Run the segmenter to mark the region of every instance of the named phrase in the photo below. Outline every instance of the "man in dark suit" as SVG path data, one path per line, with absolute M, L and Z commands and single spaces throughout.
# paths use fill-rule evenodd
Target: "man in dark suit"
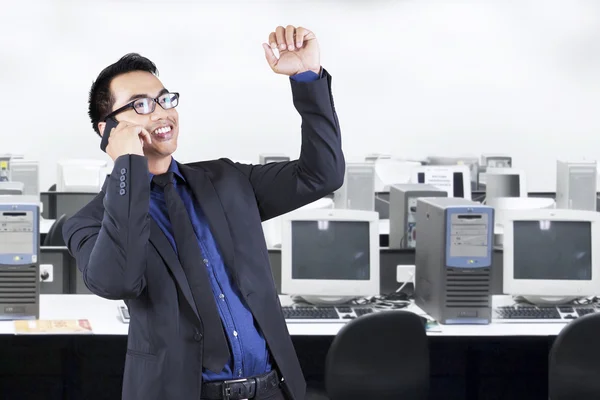
M 136 54 L 130 54 L 103 70 L 91 88 L 89 112 L 95 131 L 102 136 L 108 119 L 113 118 L 119 123 L 110 133 L 106 151 L 114 159 L 114 168 L 99 195 L 65 224 L 63 234 L 88 287 L 95 294 L 110 299 L 124 299 L 131 314 L 123 386 L 123 400 L 272 399 L 304 400 L 305 382 L 284 319 L 272 277 L 261 222 L 293 210 L 329 194 L 342 185 L 345 167 L 338 122 L 331 93 L 331 77 L 320 65 L 318 43 L 313 33 L 303 27 L 277 27 L 263 46 L 267 61 L 275 73 L 290 76 L 294 104 L 302 119 L 302 146 L 299 160 L 263 165 L 246 165 L 223 159 L 185 164 L 177 163 L 170 155 L 176 150 L 179 131 L 177 107 L 180 95 L 168 91 L 156 77 L 156 68 L 151 61 Z

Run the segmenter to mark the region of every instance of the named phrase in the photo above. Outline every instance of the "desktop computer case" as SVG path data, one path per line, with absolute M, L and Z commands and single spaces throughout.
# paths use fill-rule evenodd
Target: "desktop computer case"
M 557 165 L 556 208 L 596 211 L 597 205 L 597 166 L 596 162 L 567 162 L 558 160 Z
M 35 253 L 24 257 L 26 259 L 18 260 L 16 255 L 0 253 L 0 320 L 39 319 L 39 300 L 40 282 L 39 259 L 39 206 L 21 204 L 7 205 L 5 201 L 0 201 L 0 219 L 5 218 L 4 213 L 27 211 L 33 211 L 35 217 L 27 222 L 31 223 L 32 229 L 30 233 L 34 235 Z M 13 199 L 19 197 L 11 195 Z
M 395 249 L 410 248 L 415 248 L 416 242 L 416 213 L 417 199 L 431 197 L 447 197 L 447 192 L 439 189 L 434 186 L 426 184 L 399 184 L 390 187 L 390 194 L 389 217 L 390 221 L 389 242 L 389 248 Z
M 334 194 L 334 202 L 335 208 L 370 211 L 374 211 L 375 207 L 375 195 L 374 191 L 375 185 L 375 170 L 372 164 L 363 163 L 365 164 L 347 164 L 345 176 L 343 185 Z
M 492 208 L 478 203 L 460 198 L 440 198 L 418 199 L 417 220 L 419 228 L 416 250 L 415 275 L 415 304 L 441 324 L 488 324 L 491 319 L 491 263 L 494 221 Z M 486 240 L 489 257 L 482 258 L 471 257 L 467 253 L 462 257 L 452 259 L 453 266 L 449 265 L 448 238 L 454 229 L 460 229 L 452 223 L 454 216 L 462 215 L 467 208 L 472 208 L 473 213 L 485 216 L 483 222 L 487 225 Z M 456 259 L 465 265 L 456 266 Z

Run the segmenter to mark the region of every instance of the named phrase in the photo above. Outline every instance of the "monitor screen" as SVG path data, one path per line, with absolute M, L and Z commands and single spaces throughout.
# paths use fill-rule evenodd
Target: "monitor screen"
M 487 174 L 486 179 L 486 197 L 490 198 L 507 197 L 521 197 L 521 176 L 518 174 Z
M 64 214 L 68 217 L 72 216 L 80 210 L 90 202 L 96 197 L 98 196 L 98 193 L 82 193 L 60 192 L 56 192 L 56 218 L 58 218 Z
M 344 221 L 317 220 L 313 221 L 292 221 L 291 228 L 291 249 L 292 279 L 333 280 L 370 280 L 370 223 L 365 221 Z
M 591 223 L 578 221 L 557 221 L 541 220 L 539 221 L 514 221 L 513 225 L 514 235 L 514 279 L 540 280 L 592 280 L 592 253 Z

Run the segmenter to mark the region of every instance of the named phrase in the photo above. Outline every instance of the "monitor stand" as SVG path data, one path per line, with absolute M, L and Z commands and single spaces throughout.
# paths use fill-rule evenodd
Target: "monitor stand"
M 331 305 L 339 305 L 346 304 L 350 302 L 357 297 L 351 296 L 328 296 L 298 295 L 292 295 L 291 297 L 294 302 L 305 302 L 316 306 Z
M 513 298 L 517 301 L 521 299 L 534 305 L 565 305 L 571 303 L 580 297 L 571 297 L 549 296 L 528 296 L 522 295 L 524 296 L 516 296 Z

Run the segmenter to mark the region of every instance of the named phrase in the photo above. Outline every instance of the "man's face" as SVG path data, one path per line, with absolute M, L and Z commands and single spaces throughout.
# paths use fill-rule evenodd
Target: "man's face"
M 144 142 L 144 152 L 145 156 L 165 157 L 169 156 L 177 149 L 178 129 L 178 114 L 175 108 L 165 110 L 157 103 L 154 112 L 144 115 L 139 114 L 132 108 L 117 114 L 114 118 L 118 121 L 126 121 L 130 123 L 143 126 L 151 135 L 152 141 L 150 145 Z M 159 79 L 151 73 L 140 71 L 134 71 L 116 77 L 111 81 L 110 89 L 114 99 L 113 111 L 130 103 L 134 100 L 141 97 L 157 98 L 166 91 Z

